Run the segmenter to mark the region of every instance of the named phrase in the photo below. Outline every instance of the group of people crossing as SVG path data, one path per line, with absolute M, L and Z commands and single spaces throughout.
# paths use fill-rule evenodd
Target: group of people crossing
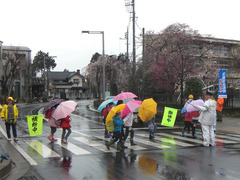
M 194 112 L 184 112 L 184 108 L 182 109 L 182 113 L 184 113 L 185 117 L 185 121 L 184 123 L 185 125 L 182 132 L 182 136 L 185 136 L 185 130 L 187 129 L 189 133 L 191 127 L 192 131 L 192 137 L 196 139 L 195 133 L 196 135 L 195 130 L 196 126 L 200 123 L 203 139 L 203 143 L 201 146 L 207 147 L 208 146 L 214 146 L 216 145 L 215 136 L 214 132 L 216 131 L 216 121 L 222 121 L 222 112 L 224 100 L 223 98 L 219 98 L 216 102 L 213 98 L 213 93 L 207 91 L 205 95 L 205 101 L 203 106 L 190 104 L 193 100 L 193 95 L 189 95 L 188 100 L 185 105 L 185 106 L 189 104 L 193 106 L 193 107 L 198 110 Z

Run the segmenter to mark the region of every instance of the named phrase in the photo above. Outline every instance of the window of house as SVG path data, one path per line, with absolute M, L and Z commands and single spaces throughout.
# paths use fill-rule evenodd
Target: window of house
M 73 83 L 78 84 L 79 84 L 80 80 L 79 82 L 79 79 L 73 79 Z

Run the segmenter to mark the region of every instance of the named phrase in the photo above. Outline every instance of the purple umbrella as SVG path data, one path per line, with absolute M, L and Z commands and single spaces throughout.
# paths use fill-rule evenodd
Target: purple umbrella
M 186 106 L 186 112 L 190 112 L 199 111 L 197 109 L 192 106 L 192 105 L 196 105 L 203 106 L 204 105 L 204 101 L 201 99 L 197 100 L 195 100 L 191 102 L 191 103 Z
M 52 100 L 45 105 L 43 112 L 44 114 L 53 107 L 58 105 L 64 100 L 62 99 L 55 99 L 53 100 Z

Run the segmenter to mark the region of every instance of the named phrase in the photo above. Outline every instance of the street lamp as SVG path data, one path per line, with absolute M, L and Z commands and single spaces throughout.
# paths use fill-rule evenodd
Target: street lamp
M 104 31 L 82 31 L 82 33 L 93 34 L 102 34 L 102 49 L 103 63 L 103 99 L 105 99 L 105 59 L 104 44 Z
M 46 62 L 45 55 L 43 61 L 44 59 L 44 89 L 46 90 L 43 90 L 47 93 L 45 94 L 48 95 L 47 92 L 48 94 L 48 70 L 47 68 L 47 73 L 45 69 L 46 69 L 46 64 L 45 60 Z M 48 56 L 48 58 L 53 59 L 53 58 L 57 58 L 57 56 Z

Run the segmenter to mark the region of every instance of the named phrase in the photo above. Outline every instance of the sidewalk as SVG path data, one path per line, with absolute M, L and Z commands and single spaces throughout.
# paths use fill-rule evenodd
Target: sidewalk
M 235 133 L 240 133 L 240 118 L 233 118 L 227 117 L 223 117 L 223 122 L 217 122 L 216 129 L 217 133 L 219 131 L 226 131 L 230 133 L 230 132 Z

